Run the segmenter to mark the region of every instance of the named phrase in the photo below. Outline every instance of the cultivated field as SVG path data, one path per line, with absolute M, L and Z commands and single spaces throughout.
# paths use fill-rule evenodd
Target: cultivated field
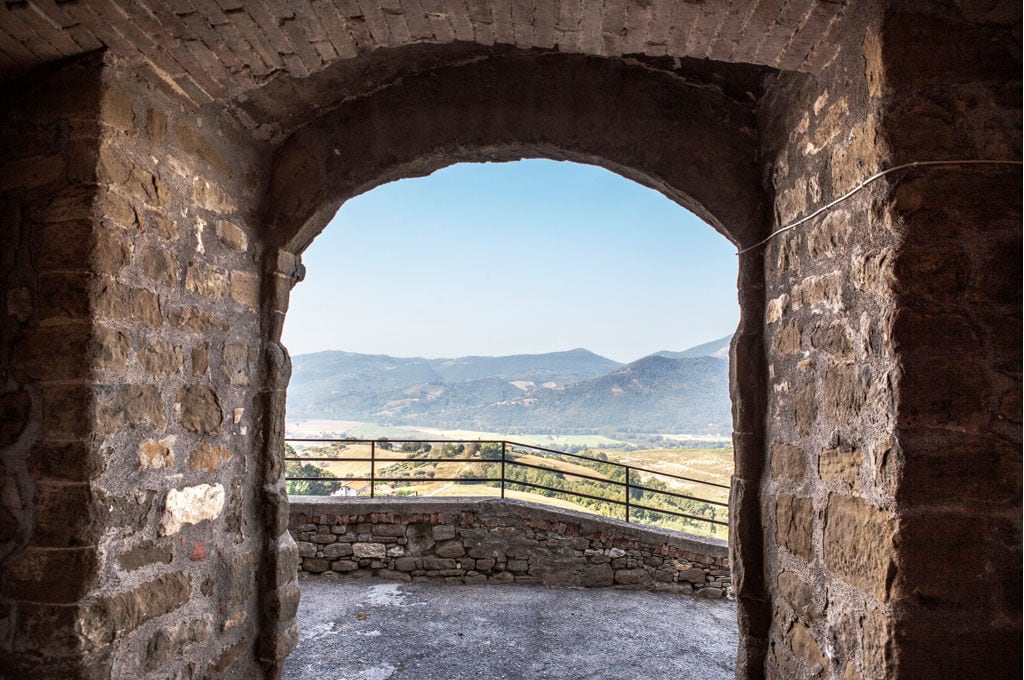
M 512 435 L 499 433 L 417 427 L 385 427 L 350 421 L 305 421 L 288 425 L 289 436 L 374 439 L 429 439 L 468 442 L 476 440 L 509 440 L 552 449 L 584 447 L 579 454 L 657 472 L 649 473 L 633 471 L 631 482 L 722 503 L 728 502 L 728 489 L 655 474 L 660 472 L 728 486 L 733 469 L 732 447 L 713 447 L 720 439 L 707 440 L 711 446 L 698 448 L 695 444 L 703 440 L 682 435 L 661 435 L 665 439 L 687 442 L 679 448 L 660 448 L 629 450 L 628 444 L 599 435 Z M 500 487 L 481 483 L 439 481 L 462 476 L 498 476 L 498 462 L 464 454 L 442 453 L 441 444 L 434 444 L 429 454 L 405 452 L 377 447 L 375 468 L 377 477 L 409 477 L 409 482 L 377 483 L 377 495 L 462 496 L 499 496 Z M 590 484 L 589 493 L 618 499 L 624 487 L 574 477 L 580 474 L 607 480 L 606 467 L 578 460 L 508 447 L 509 459 L 546 468 L 562 480 L 556 484 L 549 478 L 537 481 L 560 488 L 575 488 L 576 484 Z M 342 442 L 327 446 L 293 443 L 298 455 L 360 458 L 356 461 L 329 461 L 316 463 L 330 477 L 368 477 L 370 473 L 370 444 Z M 622 518 L 623 507 L 596 504 L 570 496 L 526 491 L 508 481 L 505 496 L 565 508 Z M 648 516 L 645 522 L 698 534 L 726 538 L 727 532 L 724 527 L 694 522 L 662 514 Z M 716 518 L 724 521 L 727 514 L 725 508 L 697 504 Z M 418 457 L 454 456 L 464 456 L 466 461 L 432 462 Z M 663 495 L 649 497 L 660 500 L 667 498 Z

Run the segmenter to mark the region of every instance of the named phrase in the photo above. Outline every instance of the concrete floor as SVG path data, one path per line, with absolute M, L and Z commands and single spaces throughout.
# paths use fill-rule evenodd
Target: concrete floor
M 407 584 L 367 580 L 308 577 L 301 581 L 302 597 L 299 612 L 302 638 L 286 664 L 284 680 L 585 680 L 732 679 L 737 639 L 734 602 L 698 599 L 691 596 L 604 589 L 570 589 L 518 586 Z

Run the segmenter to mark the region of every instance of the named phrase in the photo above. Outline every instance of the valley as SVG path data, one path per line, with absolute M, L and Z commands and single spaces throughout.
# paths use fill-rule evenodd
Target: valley
M 624 365 L 581 349 L 546 354 L 446 359 L 400 358 L 332 351 L 294 357 L 288 397 L 286 430 L 290 457 L 354 458 L 359 460 L 289 461 L 288 476 L 309 479 L 288 481 L 289 494 L 369 496 L 369 482 L 326 479 L 370 477 L 370 440 L 375 441 L 375 477 L 402 480 L 376 482 L 375 495 L 462 496 L 499 496 L 501 483 L 479 479 L 500 477 L 501 445 L 479 442 L 504 441 L 517 443 L 506 447 L 506 496 L 621 518 L 624 512 L 625 466 L 630 465 L 634 504 L 725 521 L 727 494 L 733 468 L 727 354 L 730 337 L 678 352 L 659 352 Z M 632 513 L 633 520 L 725 539 L 726 527 L 639 508 Z M 300 439 L 344 440 L 321 444 Z M 583 460 L 557 453 L 577 454 L 594 460 Z M 431 461 L 439 456 L 458 460 Z

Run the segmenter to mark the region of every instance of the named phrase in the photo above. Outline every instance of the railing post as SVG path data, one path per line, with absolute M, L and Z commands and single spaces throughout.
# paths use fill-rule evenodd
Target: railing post
M 505 497 L 505 481 L 506 467 L 505 463 L 506 459 L 506 448 L 507 442 L 502 440 L 502 448 L 501 471 L 501 498 L 504 499 Z
M 375 441 L 371 439 L 370 446 L 370 460 L 371 464 L 370 475 L 370 497 L 375 498 Z
M 630 479 L 631 475 L 629 466 L 625 466 L 626 473 L 625 500 L 625 521 L 630 523 Z

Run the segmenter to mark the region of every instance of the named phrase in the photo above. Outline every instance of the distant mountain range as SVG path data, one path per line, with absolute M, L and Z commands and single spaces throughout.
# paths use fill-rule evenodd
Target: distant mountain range
M 732 430 L 728 385 L 728 337 L 679 352 L 663 351 L 624 365 L 583 349 L 543 354 L 445 359 L 401 358 L 333 351 L 294 356 L 287 406 L 288 420 L 315 418 L 365 421 L 385 425 L 411 425 L 510 432 L 563 433 L 603 432 L 725 434 Z
M 732 336 L 731 334 L 722 338 L 690 348 L 686 350 L 675 352 L 665 350 L 655 353 L 655 356 L 675 359 L 686 358 L 712 357 L 719 358 L 728 359 L 729 355 L 729 349 Z

